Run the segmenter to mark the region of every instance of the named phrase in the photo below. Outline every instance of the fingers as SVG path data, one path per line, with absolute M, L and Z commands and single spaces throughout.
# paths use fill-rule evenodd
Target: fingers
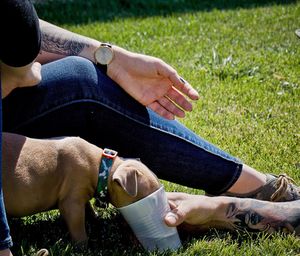
M 190 99 L 195 100 L 199 99 L 199 95 L 198 93 L 186 80 L 179 76 L 175 69 L 174 69 L 163 61 L 159 61 L 157 66 L 159 73 L 160 74 L 166 77 L 171 81 L 175 88 L 176 88 L 182 93 L 190 98 Z
M 173 87 L 167 92 L 166 96 L 168 100 L 169 98 L 169 103 L 172 103 L 172 105 L 176 104 L 178 107 L 176 108 L 180 107 L 182 110 L 187 111 L 191 111 L 192 109 L 192 104 L 186 99 L 182 93 L 178 91 L 175 87 Z
M 169 112 L 175 116 L 183 118 L 185 116 L 185 112 L 179 107 L 178 108 L 177 104 L 167 95 L 158 100 L 158 103 Z
M 171 210 L 175 209 L 177 206 L 177 204 L 176 203 L 172 201 L 168 201 L 169 205 Z
M 174 114 L 173 114 L 166 109 L 161 105 L 160 105 L 158 101 L 156 101 L 148 105 L 148 107 L 161 116 L 169 120 L 173 120 L 175 118 Z
M 164 219 L 166 224 L 169 226 L 174 227 L 179 225 L 185 221 L 186 215 L 185 211 L 182 210 L 179 205 L 179 207 L 178 207 L 174 209 L 170 212 L 167 213 Z
M 199 99 L 199 95 L 197 91 L 185 80 L 176 73 L 176 74 L 169 77 L 172 82 L 177 89 L 181 92 L 188 96 L 189 98 L 193 100 L 197 100 Z
M 157 67 L 159 74 L 169 79 L 172 85 L 171 89 L 167 93 L 165 96 L 168 100 L 162 98 L 159 103 L 168 111 L 172 113 L 174 116 L 181 117 L 185 117 L 184 111 L 192 111 L 192 104 L 187 100 L 186 96 L 191 99 L 195 100 L 199 99 L 199 95 L 195 89 L 185 80 L 177 74 L 176 70 L 175 70 L 170 66 L 162 61 L 160 61 Z
M 172 227 L 177 226 L 184 222 L 186 218 L 189 211 L 188 207 L 184 204 L 182 203 L 183 201 L 188 199 L 189 195 L 185 193 L 175 192 L 167 192 L 167 196 L 168 200 L 171 210 L 169 213 L 167 213 L 164 219 L 167 225 Z
M 185 111 L 191 111 L 192 109 L 192 104 L 186 100 L 186 98 L 179 92 L 174 88 L 171 88 L 168 93 L 164 96 L 158 99 L 154 102 L 148 105 L 149 109 L 150 108 L 157 113 L 167 119 L 172 120 L 176 117 L 182 118 L 185 117 Z

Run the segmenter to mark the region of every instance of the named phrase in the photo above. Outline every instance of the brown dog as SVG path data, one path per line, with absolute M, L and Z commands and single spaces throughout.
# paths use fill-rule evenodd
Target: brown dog
M 13 217 L 22 217 L 57 208 L 66 221 L 72 239 L 76 242 L 87 242 L 87 236 L 85 228 L 85 208 L 90 199 L 94 196 L 98 181 L 99 167 L 101 162 L 103 150 L 78 137 L 69 137 L 49 139 L 34 139 L 10 133 L 3 133 L 3 161 L 2 168 L 4 197 L 7 214 Z M 107 185 L 110 202 L 117 207 L 125 206 L 150 194 L 160 187 L 160 183 L 156 176 L 141 162 L 134 160 L 126 160 L 116 157 L 113 162 L 107 181 Z

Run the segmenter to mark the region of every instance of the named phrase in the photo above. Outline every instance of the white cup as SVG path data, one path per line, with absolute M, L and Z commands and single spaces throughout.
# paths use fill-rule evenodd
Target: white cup
M 174 250 L 178 249 L 181 245 L 181 243 L 176 227 L 170 227 L 166 225 L 164 221 L 164 217 L 170 210 L 165 191 L 163 185 L 160 188 L 148 196 L 134 203 L 124 207 L 118 208 L 125 219 L 142 245 L 145 249 L 151 251 L 155 250 L 162 251 L 169 249 Z

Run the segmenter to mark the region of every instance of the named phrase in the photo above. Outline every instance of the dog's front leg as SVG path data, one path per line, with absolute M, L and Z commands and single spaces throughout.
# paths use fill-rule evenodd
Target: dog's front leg
M 65 220 L 70 233 L 70 235 L 73 241 L 77 244 L 83 245 L 83 244 L 87 245 L 88 239 L 85 226 L 85 207 L 86 203 L 72 200 L 73 199 L 68 199 L 63 201 L 59 204 L 59 208 L 60 212 Z

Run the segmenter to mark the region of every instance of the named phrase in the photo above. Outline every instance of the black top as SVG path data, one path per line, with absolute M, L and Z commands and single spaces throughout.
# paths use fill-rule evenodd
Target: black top
M 1 61 L 10 66 L 17 67 L 25 66 L 33 61 L 39 53 L 41 44 L 41 35 L 38 17 L 33 5 L 29 0 L 0 0 L 0 19 L 1 29 L 0 33 L 1 37 L 0 42 L 0 57 Z

